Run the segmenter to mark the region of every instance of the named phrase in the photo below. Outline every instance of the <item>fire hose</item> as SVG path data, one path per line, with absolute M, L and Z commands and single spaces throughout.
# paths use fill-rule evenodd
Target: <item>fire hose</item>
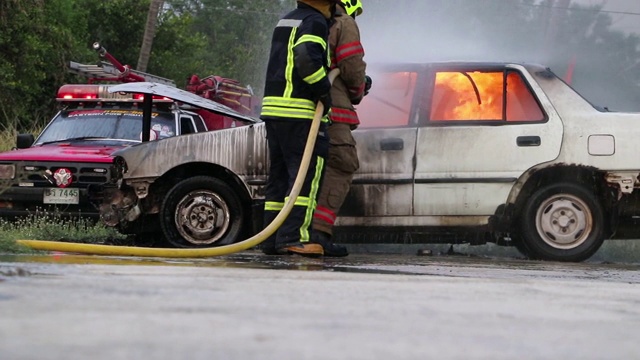
M 320 124 L 323 116 L 324 108 L 322 103 L 318 102 L 312 122 L 298 173 L 288 199 L 281 210 L 273 221 L 259 233 L 243 241 L 218 247 L 194 249 L 158 248 L 88 244 L 38 240 L 17 240 L 17 243 L 35 250 L 52 251 L 110 256 L 128 256 L 174 258 L 200 258 L 227 255 L 246 250 L 259 244 L 275 233 L 289 215 L 299 195 L 310 164 Z M 328 74 L 331 82 L 339 75 L 339 69 L 334 69 Z

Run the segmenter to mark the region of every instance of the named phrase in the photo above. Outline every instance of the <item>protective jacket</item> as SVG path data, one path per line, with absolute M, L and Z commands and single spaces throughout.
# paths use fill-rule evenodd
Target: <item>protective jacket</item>
M 313 120 L 317 101 L 322 96 L 330 92 L 331 84 L 327 76 L 327 72 L 329 64 L 328 46 L 326 42 L 328 35 L 328 20 L 320 11 L 306 4 L 298 2 L 298 7 L 281 19 L 274 30 L 269 61 L 267 70 L 261 116 L 263 120 L 275 119 L 282 120 Z
M 340 76 L 335 80 L 331 91 L 332 107 L 330 118 L 333 122 L 349 123 L 354 129 L 360 122 L 352 104 L 358 104 L 364 96 L 366 64 L 364 60 L 364 50 L 360 40 L 360 32 L 355 20 L 344 13 L 338 5 L 335 16 L 335 23 L 330 27 L 329 40 L 332 58 L 331 67 L 340 69 Z

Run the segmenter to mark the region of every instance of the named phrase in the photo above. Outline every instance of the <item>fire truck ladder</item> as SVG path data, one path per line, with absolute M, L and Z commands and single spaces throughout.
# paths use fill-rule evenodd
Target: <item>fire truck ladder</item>
M 89 83 L 100 81 L 119 82 L 134 82 L 141 81 L 152 82 L 175 87 L 176 85 L 173 80 L 157 76 L 143 72 L 126 68 L 128 72 L 120 72 L 115 66 L 108 62 L 103 61 L 96 65 L 81 64 L 76 62 L 71 61 L 69 67 L 69 72 L 78 75 L 86 77 L 89 79 Z

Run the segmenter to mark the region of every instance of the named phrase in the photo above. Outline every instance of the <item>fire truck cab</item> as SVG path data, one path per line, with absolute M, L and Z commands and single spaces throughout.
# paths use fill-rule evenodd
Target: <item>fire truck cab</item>
M 227 118 L 227 113 L 238 114 L 223 102 L 242 108 L 246 114 L 251 112 L 250 104 L 253 98 L 249 88 L 243 88 L 233 81 L 218 77 L 216 83 L 206 83 L 191 92 L 201 105 L 197 108 L 185 103 L 180 103 L 163 96 L 152 96 L 149 104 L 145 105 L 145 95 L 137 93 L 110 93 L 109 88 L 115 84 L 97 84 L 101 82 L 128 83 L 132 82 L 162 84 L 175 89 L 175 83 L 171 80 L 132 70 L 118 62 L 97 43 L 93 48 L 110 61 L 97 65 L 87 65 L 71 62 L 69 71 L 89 78 L 88 84 L 70 84 L 60 87 L 56 97 L 59 104 L 59 111 L 36 138 L 31 134 L 18 134 L 16 149 L 0 154 L 0 217 L 8 218 L 39 213 L 61 215 L 67 217 L 97 217 L 98 213 L 88 194 L 90 186 L 111 182 L 110 168 L 113 162 L 112 152 L 148 141 L 159 141 L 168 138 L 245 125 L 257 121 L 247 115 L 237 119 Z M 143 109 L 146 105 L 151 107 L 149 123 L 144 122 Z M 231 95 L 224 93 L 227 83 L 233 83 L 235 92 Z M 192 78 L 192 86 L 200 82 Z
M 116 95 L 107 93 L 109 85 L 82 84 L 78 85 L 65 85 L 60 88 L 57 95 L 61 108 L 37 138 L 30 134 L 18 134 L 16 149 L 0 154 L 0 177 L 4 184 L 0 197 L 0 217 L 17 216 L 45 212 L 82 216 L 96 216 L 97 212 L 87 196 L 87 187 L 109 181 L 108 168 L 112 161 L 111 154 L 116 150 L 142 142 L 142 111 L 140 107 L 142 96 L 134 94 Z M 153 107 L 149 140 L 156 140 L 176 136 L 207 131 L 203 117 L 191 111 L 180 109 L 173 101 L 155 97 Z

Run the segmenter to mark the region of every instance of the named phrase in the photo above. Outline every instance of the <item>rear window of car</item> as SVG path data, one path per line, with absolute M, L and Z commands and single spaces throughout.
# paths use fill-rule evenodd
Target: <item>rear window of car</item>
M 417 72 L 387 72 L 372 75 L 373 85 L 369 93 L 356 108 L 361 123 L 360 128 L 371 128 L 400 127 L 409 125 L 413 101 L 415 92 L 417 77 Z

